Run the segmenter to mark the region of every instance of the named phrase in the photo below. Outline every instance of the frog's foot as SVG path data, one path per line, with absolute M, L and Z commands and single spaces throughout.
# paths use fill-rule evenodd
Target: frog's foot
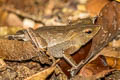
M 0 59 L 0 71 L 2 71 L 6 70 L 7 66 L 3 59 Z
M 84 65 L 84 61 L 83 60 L 76 66 L 71 68 L 70 71 L 71 76 L 75 76 L 80 70 Z

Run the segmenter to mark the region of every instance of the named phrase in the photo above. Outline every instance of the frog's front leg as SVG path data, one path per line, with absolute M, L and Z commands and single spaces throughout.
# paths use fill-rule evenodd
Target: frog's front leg
M 50 47 L 47 49 L 50 55 L 56 58 L 63 58 L 67 63 L 68 61 L 68 65 L 69 64 L 73 67 L 77 67 L 77 64 L 73 58 L 72 59 L 71 53 L 75 53 L 73 52 L 77 51 L 78 48 L 74 45 L 75 46 L 71 45 L 71 42 L 63 42 L 65 43 L 58 44 L 54 46 Z M 70 70 L 69 69 L 69 71 L 70 71 Z
M 65 54 L 64 52 L 63 57 L 72 67 L 76 67 L 77 65 L 77 64 L 73 59 L 70 54 Z
M 0 71 L 4 71 L 7 67 L 7 66 L 3 59 L 0 58 Z
M 72 56 L 70 54 L 66 53 L 64 53 L 63 56 L 63 58 L 73 67 L 67 71 L 71 72 L 70 73 L 72 77 L 75 72 L 73 71 L 78 68 L 78 64 L 74 61 L 76 60 L 73 60 Z

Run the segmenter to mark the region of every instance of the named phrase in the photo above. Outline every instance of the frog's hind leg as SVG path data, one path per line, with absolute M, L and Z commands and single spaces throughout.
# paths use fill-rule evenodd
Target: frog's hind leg
M 6 70 L 7 66 L 3 59 L 0 58 L 0 71 L 2 71 Z
M 39 48 L 39 44 L 38 39 L 34 36 L 36 36 L 35 33 L 34 33 L 32 28 L 28 28 L 26 31 L 29 37 L 34 44 L 35 44 L 36 48 Z
M 14 34 L 16 35 L 8 35 L 4 37 L 7 38 L 10 40 L 21 40 L 25 41 L 24 38 L 24 34 L 18 35 Z
M 28 41 L 30 39 L 26 36 L 25 32 L 26 34 L 26 30 L 18 30 L 20 31 L 16 32 L 16 34 L 11 35 L 7 35 L 3 37 L 6 38 L 10 40 L 15 40 L 24 41 Z
M 30 39 L 37 49 L 38 51 L 44 52 L 45 50 L 43 48 L 41 44 L 42 44 L 42 42 L 45 43 L 45 41 L 39 36 L 39 39 L 38 39 L 37 34 L 35 34 L 32 28 L 28 28 L 26 31 Z M 46 46 L 46 43 L 45 46 Z M 40 40 L 39 40 L 40 39 Z

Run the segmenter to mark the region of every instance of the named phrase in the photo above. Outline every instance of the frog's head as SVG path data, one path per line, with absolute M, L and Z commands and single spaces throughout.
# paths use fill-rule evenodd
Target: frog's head
M 89 25 L 85 26 L 82 30 L 83 35 L 84 33 L 84 41 L 86 42 L 91 39 L 97 34 L 100 29 L 100 25 Z

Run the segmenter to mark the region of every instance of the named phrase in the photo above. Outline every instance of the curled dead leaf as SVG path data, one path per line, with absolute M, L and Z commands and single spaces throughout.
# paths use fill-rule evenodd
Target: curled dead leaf
M 93 16 L 98 16 L 102 8 L 108 3 L 109 3 L 109 0 L 88 0 L 86 7 L 88 12 L 90 13 L 90 16 L 95 17 Z
M 44 70 L 33 75 L 23 80 L 46 80 L 47 77 L 55 70 L 56 66 L 56 64 L 59 60 L 56 61 L 56 62 L 52 64 L 52 66 L 47 69 Z
M 31 76 L 23 80 L 46 80 L 47 77 L 55 70 L 56 66 L 53 66 L 49 67 L 49 68 L 42 71 Z
M 38 52 L 35 48 L 31 43 L 32 42 L 27 41 L 29 42 L 18 41 L 16 40 L 12 40 L 0 39 L 0 57 L 3 58 L 4 58 L 4 60 L 19 61 L 23 61 L 32 59 L 36 61 L 39 61 L 44 64 L 44 62 L 45 64 L 47 60 L 47 64 L 51 63 L 49 59 L 46 55 L 43 55 L 39 53 Z
M 101 59 L 103 58 L 99 57 L 93 61 L 85 66 L 86 67 L 83 67 L 78 75 L 83 76 L 81 77 L 91 78 L 91 80 L 94 78 L 95 80 L 99 78 L 103 77 L 107 74 L 114 70 L 115 69 L 110 69 L 110 67 L 105 65 L 103 61 Z

